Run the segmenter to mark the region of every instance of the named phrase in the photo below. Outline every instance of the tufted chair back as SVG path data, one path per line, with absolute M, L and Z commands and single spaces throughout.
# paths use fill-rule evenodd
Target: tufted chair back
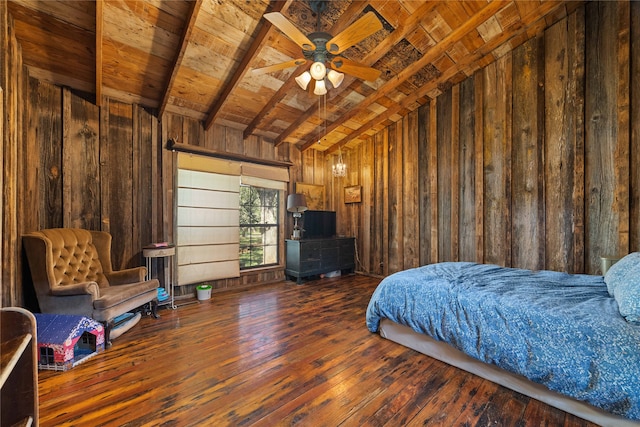
M 51 282 L 54 286 L 63 286 L 86 282 L 96 282 L 102 288 L 110 285 L 104 274 L 100 255 L 93 241 L 93 233 L 83 229 L 60 228 L 39 231 L 38 233 L 48 238 L 51 244 L 52 261 L 50 265 L 53 278 Z

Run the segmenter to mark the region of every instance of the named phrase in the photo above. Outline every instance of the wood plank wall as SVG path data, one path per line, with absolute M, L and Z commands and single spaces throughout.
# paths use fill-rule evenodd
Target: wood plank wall
M 590 262 L 604 252 L 618 253 L 627 250 L 629 243 L 629 181 L 630 172 L 629 155 L 630 151 L 629 136 L 629 44 L 630 4 L 609 5 L 598 2 L 588 6 L 586 44 L 594 47 L 594 53 L 586 57 L 586 89 L 592 96 L 585 97 L 585 194 L 586 210 L 585 255 Z
M 25 164 L 32 165 L 24 174 L 24 189 L 31 189 L 28 203 L 19 206 L 22 219 L 19 229 L 21 234 L 42 228 L 73 227 L 109 231 L 112 235 L 113 268 L 118 269 L 142 265 L 141 247 L 151 242 L 150 210 L 152 197 L 149 182 L 152 176 L 147 160 L 154 145 L 150 137 L 158 121 L 148 113 L 131 105 L 104 99 L 102 111 L 91 101 L 65 88 L 60 88 L 29 77 L 26 108 L 28 145 L 24 160 Z M 135 129 L 133 113 L 135 109 L 137 115 Z
M 5 93 L 5 111 L 9 112 L 9 131 L 3 134 L 3 184 L 2 274 L 2 306 L 17 305 L 36 309 L 34 296 L 29 289 L 29 276 L 26 260 L 22 260 L 20 236 L 33 230 L 58 227 L 76 227 L 107 231 L 112 234 L 112 260 L 115 270 L 144 264 L 141 247 L 155 241 L 173 241 L 174 202 L 174 165 L 176 154 L 165 148 L 168 140 L 174 138 L 183 143 L 258 158 L 301 163 L 299 150 L 291 150 L 289 144 L 276 148 L 262 138 L 252 137 L 243 142 L 241 130 L 216 126 L 206 133 L 200 121 L 167 113 L 160 121 L 145 108 L 103 97 L 100 108 L 91 97 L 29 77 L 18 60 L 20 56 L 14 37 L 9 37 L 13 42 L 6 73 L 10 90 Z M 216 290 L 256 285 L 284 279 L 284 254 L 280 267 L 212 283 Z M 194 295 L 194 285 L 178 288 L 177 295 Z M 153 275 L 163 280 L 162 265 L 154 263 Z M 302 175 L 295 165 L 291 170 L 292 185 Z M 8 103 L 6 93 L 13 96 Z
M 630 211 L 632 213 L 630 217 L 630 248 L 637 250 L 640 246 L 640 217 L 637 213 L 640 209 L 640 125 L 640 87 L 640 2 L 633 2 L 631 5 L 631 29 L 630 33 L 631 47 L 630 61 L 631 65 L 631 70 L 629 78 L 630 83 L 629 90 L 632 95 L 630 101 L 630 117 L 631 129 L 630 138 L 631 160 L 630 167 L 631 179 L 630 186 L 631 190 Z
M 2 165 L 2 170 L 0 174 L 0 188 L 4 188 L 4 148 L 8 145 L 7 136 L 4 129 L 5 120 L 11 126 L 11 121 L 5 119 L 5 89 L 8 84 L 7 80 L 8 62 L 7 56 L 9 35 L 7 3 L 3 2 L 0 6 L 0 116 L 2 119 L 0 122 L 0 165 Z M 12 301 L 10 294 L 13 288 L 3 274 L 0 277 L 0 306 L 9 305 Z M 0 225 L 4 223 L 4 210 L 5 204 L 4 197 L 0 197 Z M 0 245 L 0 265 L 5 272 L 5 261 L 3 245 Z M 0 231 L 0 236 L 4 239 L 4 231 Z M 0 230 L 4 230 L 4 228 L 0 226 Z M 7 285 L 6 290 L 4 285 L 6 282 Z
M 358 270 L 381 275 L 432 262 L 455 260 L 488 262 L 508 266 L 599 274 L 601 254 L 622 254 L 640 250 L 640 115 L 639 62 L 640 7 L 637 2 L 594 2 L 580 8 L 545 31 L 438 96 L 428 103 L 344 154 L 349 172 L 347 178 L 332 178 L 330 168 L 335 156 L 316 152 L 303 155 L 303 180 L 326 186 L 330 191 L 327 208 L 338 212 L 339 234 L 356 235 L 359 258 Z M 351 185 L 362 185 L 363 201 L 357 204 L 343 204 L 342 188 Z M 324 163 L 324 173 L 317 172 L 317 165 Z
M 37 228 L 73 226 L 108 230 L 114 234 L 114 261 L 116 268 L 142 264 L 141 247 L 151 241 L 172 240 L 174 154 L 163 148 L 171 137 L 183 143 L 250 156 L 293 162 L 289 192 L 297 181 L 324 185 L 327 190 L 326 208 L 338 211 L 340 234 L 357 236 L 358 271 L 381 275 L 435 261 L 458 260 L 494 262 L 508 266 L 599 273 L 599 255 L 640 251 L 640 60 L 640 2 L 590 2 L 544 32 L 451 88 L 359 145 L 342 151 L 349 170 L 346 178 L 335 179 L 330 175 L 335 156 L 312 150 L 302 153 L 285 143 L 276 149 L 268 141 L 255 136 L 243 141 L 241 131 L 218 125 L 206 132 L 199 121 L 169 113 L 159 119 L 142 107 L 104 98 L 99 108 L 91 97 L 29 78 L 21 63 L 21 56 L 4 3 L 0 2 L 1 37 L 0 72 L 4 117 L 0 158 L 2 165 L 1 305 L 23 305 L 21 235 Z M 217 289 L 247 286 L 282 278 L 282 269 L 215 283 Z M 343 188 L 350 185 L 362 185 L 362 203 L 344 204 Z
M 24 83 L 22 71 L 23 67 L 20 50 L 15 38 L 14 26 L 8 15 L 6 1 L 0 7 L 0 75 L 0 101 L 2 105 L 0 113 L 3 123 L 0 127 L 0 163 L 2 170 L 0 181 L 2 192 L 0 203 L 2 210 L 0 217 L 1 242 L 0 247 L 0 263 L 2 268 L 0 278 L 0 303 L 4 306 L 10 305 L 21 297 L 20 288 L 12 285 L 19 280 L 21 264 L 16 261 L 20 254 L 17 242 L 19 237 L 16 225 L 20 219 L 19 213 L 10 208 L 19 204 L 22 192 L 19 183 L 18 176 L 27 166 L 19 161 L 23 152 L 23 133 L 21 132 L 23 108 L 19 94 L 22 93 Z
M 28 131 L 34 146 L 25 159 L 27 164 L 41 165 L 27 174 L 25 181 L 38 190 L 32 201 L 38 208 L 33 215 L 26 215 L 23 232 L 50 227 L 77 227 L 109 231 L 113 237 L 112 261 L 115 269 L 144 264 L 141 248 L 154 241 L 174 241 L 174 196 L 176 154 L 165 148 L 170 138 L 185 144 L 264 159 L 289 161 L 291 156 L 287 145 L 276 149 L 261 138 L 253 137 L 243 142 L 241 130 L 217 126 L 206 132 L 201 121 L 166 113 L 161 122 L 143 107 L 103 98 L 100 108 L 79 94 L 31 78 L 29 82 Z M 212 283 L 216 290 L 247 286 L 283 279 L 284 267 L 275 269 L 252 274 L 243 274 L 240 278 L 220 280 Z M 177 295 L 191 295 L 194 291 L 195 285 L 177 288 Z M 163 278 L 158 270 L 163 265 L 153 264 L 153 276 Z M 297 168 L 292 168 L 292 174 L 297 175 Z

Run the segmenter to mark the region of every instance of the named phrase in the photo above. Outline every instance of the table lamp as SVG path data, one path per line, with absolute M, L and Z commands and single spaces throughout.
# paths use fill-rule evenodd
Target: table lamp
M 303 230 L 299 227 L 298 220 L 302 216 L 302 212 L 307 211 L 306 200 L 304 194 L 297 193 L 293 194 L 289 194 L 287 200 L 287 211 L 293 213 L 294 223 L 293 233 L 291 237 L 292 240 L 300 240 L 302 237 L 302 232 Z

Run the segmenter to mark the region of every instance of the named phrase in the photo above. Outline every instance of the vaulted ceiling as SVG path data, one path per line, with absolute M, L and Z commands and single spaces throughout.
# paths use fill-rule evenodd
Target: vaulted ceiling
M 245 136 L 258 135 L 276 144 L 291 143 L 303 150 L 311 149 L 336 151 L 339 147 L 358 143 L 521 44 L 578 7 L 582 2 L 549 1 L 383 0 L 360 1 L 338 0 L 328 1 L 318 17 L 307 0 L 270 1 L 266 0 L 101 0 L 94 1 L 10 0 L 9 7 L 25 64 L 31 76 L 96 96 L 96 104 L 105 96 L 155 109 L 159 116 L 167 111 L 201 120 L 207 129 L 216 124 L 242 129 Z M 383 27 L 340 54 L 344 58 L 381 71 L 376 81 L 365 81 L 346 74 L 344 82 L 336 89 L 329 83 L 327 96 L 319 96 L 301 89 L 294 79 L 309 67 L 311 62 L 267 73 L 256 73 L 254 69 L 302 58 L 302 48 L 262 16 L 270 12 L 279 12 L 305 35 L 320 31 L 336 36 L 365 14 L 373 11 Z

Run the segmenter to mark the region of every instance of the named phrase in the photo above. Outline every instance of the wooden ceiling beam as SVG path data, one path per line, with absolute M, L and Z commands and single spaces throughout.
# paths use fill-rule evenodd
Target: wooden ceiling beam
M 326 154 L 330 154 L 345 146 L 349 142 L 363 135 L 370 129 L 382 123 L 398 112 L 402 109 L 407 107 L 431 91 L 437 88 L 440 83 L 448 80 L 467 67 L 482 58 L 488 55 L 503 44 L 536 26 L 540 20 L 544 22 L 547 15 L 553 13 L 560 7 L 564 7 L 563 2 L 545 2 L 541 4 L 542 11 L 539 10 L 524 17 L 518 22 L 505 29 L 500 35 L 477 49 L 476 51 L 469 55 L 467 55 L 463 61 L 448 69 L 437 79 L 428 83 L 415 92 L 411 94 L 400 103 L 389 109 L 382 114 L 377 116 L 355 131 L 333 145 L 326 150 Z
M 286 95 L 292 88 L 296 86 L 295 78 L 289 78 L 269 100 L 258 114 L 254 118 L 245 129 L 243 133 L 244 139 L 248 138 L 255 130 L 265 118 L 268 114 Z M 305 64 L 298 66 L 291 76 L 297 76 L 303 72 L 309 66 Z
M 407 67 L 362 101 L 358 106 L 341 117 L 339 121 L 333 123 L 327 127 L 327 134 L 334 130 L 343 123 L 355 117 L 379 99 L 390 94 L 398 87 L 422 68 L 428 65 L 447 51 L 471 31 L 475 30 L 478 26 L 484 22 L 503 8 L 509 5 L 509 1 L 498 0 L 489 3 L 471 17 L 462 25 L 450 33 L 421 57 L 418 61 L 416 61 Z M 315 141 L 310 140 L 302 146 L 301 151 L 305 151 L 311 147 Z M 344 140 L 335 145 L 341 144 L 344 145 Z M 414 97 L 417 91 L 409 96 Z
M 100 107 L 102 99 L 103 71 L 103 52 L 102 48 L 103 42 L 103 22 L 104 24 L 103 14 L 104 0 L 97 0 L 95 4 L 96 10 L 95 17 L 96 21 L 95 32 L 95 95 L 96 99 L 95 100 L 96 106 Z
M 158 113 L 158 118 L 161 118 L 166 108 L 182 62 L 199 13 L 203 0 L 196 0 L 190 3 L 190 8 L 187 16 L 186 23 L 183 29 L 182 36 L 180 42 L 180 47 L 173 62 L 171 69 L 171 73 L 163 94 Z
M 261 19 L 262 25 L 258 33 L 254 38 L 250 46 L 236 70 L 228 82 L 224 85 L 224 89 L 210 110 L 204 126 L 206 131 L 212 126 L 230 94 L 237 86 L 248 70 L 250 64 L 262 47 L 266 40 L 273 26 L 269 21 Z M 285 1 L 271 1 L 269 11 L 272 12 L 281 12 L 287 9 L 293 0 Z

